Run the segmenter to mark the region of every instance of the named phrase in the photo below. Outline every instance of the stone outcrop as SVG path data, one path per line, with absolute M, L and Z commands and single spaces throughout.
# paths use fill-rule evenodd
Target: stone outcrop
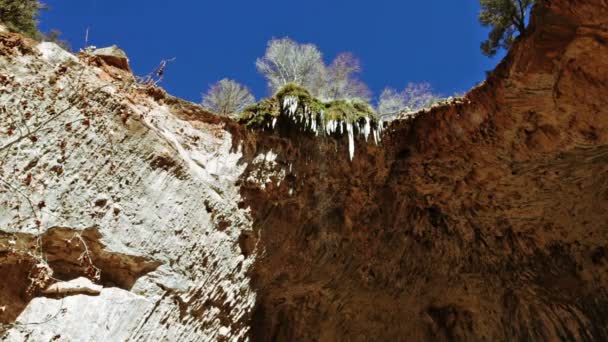
M 245 258 L 238 247 L 241 231 L 252 230 L 248 211 L 238 206 L 241 199 L 236 183 L 246 166 L 238 163 L 243 154 L 232 145 L 232 136 L 225 128 L 228 124 L 199 108 L 169 97 L 157 98 L 161 92 L 135 82 L 115 67 L 99 61 L 97 56 L 85 53 L 76 57 L 59 49 L 52 43 L 37 43 L 14 34 L 0 34 L 0 280 L 1 327 L 8 341 L 47 340 L 49 336 L 61 340 L 151 340 L 242 339 L 249 331 L 247 323 L 255 298 L 246 273 L 255 257 Z M 86 277 L 103 288 L 98 296 L 45 294 L 44 290 L 56 283 L 66 282 L 80 277 Z
M 111 66 L 127 71 L 131 71 L 128 58 L 125 52 L 119 48 L 115 45 L 110 47 L 102 48 L 94 50 L 91 54 L 98 57 L 106 63 Z
M 254 144 L 258 151 L 273 151 L 278 167 L 289 171 L 280 185 L 261 187 L 254 183 L 245 183 L 241 190 L 255 217 L 254 227 L 260 236 L 258 248 L 265 250 L 251 272 L 258 299 L 251 327 L 254 340 L 375 340 L 398 341 L 486 340 L 493 341 L 532 340 L 608 340 L 608 228 L 608 58 L 608 7 L 605 1 L 540 1 L 534 10 L 529 31 L 484 83 L 469 92 L 460 103 L 436 107 L 413 118 L 394 122 L 385 130 L 382 146 L 359 147 L 352 163 L 336 156 L 334 143 L 298 136 L 260 136 Z M 341 155 L 346 145 L 343 140 L 337 147 Z
M 608 4 L 601 0 L 544 0 L 534 8 L 529 31 L 483 84 L 473 89 L 461 100 L 388 124 L 378 146 L 357 138 L 357 152 L 350 161 L 348 137 L 320 137 L 294 129 L 292 121 L 278 119 L 275 130 L 252 130 L 206 112 L 198 106 L 172 97 L 153 85 L 136 83 L 123 69 L 87 52 L 74 57 L 47 43 L 39 44 L 14 34 L 0 32 L 0 279 L 11 280 L 0 283 L 0 332 L 7 341 L 142 340 L 431 340 L 608 340 L 608 82 Z M 97 291 L 50 293 L 49 288 L 69 288 L 80 277 L 89 279 Z

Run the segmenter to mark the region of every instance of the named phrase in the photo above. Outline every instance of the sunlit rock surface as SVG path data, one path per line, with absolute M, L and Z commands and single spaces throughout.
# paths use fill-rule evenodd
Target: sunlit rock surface
M 221 122 L 204 112 L 199 121 L 180 117 L 175 106 L 149 96 L 146 88 L 132 82 L 130 77 L 117 77 L 122 71 L 102 63 L 93 55 L 72 56 L 52 43 L 35 43 L 7 33 L 0 38 L 2 53 L 0 57 L 0 147 L 0 278 L 4 280 L 0 290 L 0 319 L 11 340 L 44 340 L 66 334 L 65 340 L 120 340 L 124 338 L 150 340 L 178 340 L 217 339 L 221 332 L 228 339 L 242 339 L 248 331 L 247 321 L 255 299 L 246 273 L 256 256 L 253 252 L 245 259 L 237 242 L 243 230 L 252 230 L 247 210 L 237 207 L 241 197 L 235 184 L 247 165 L 236 163 L 242 156 Z M 46 298 L 42 290 L 54 282 L 71 280 L 85 275 L 105 287 L 99 296 L 68 296 L 64 298 Z

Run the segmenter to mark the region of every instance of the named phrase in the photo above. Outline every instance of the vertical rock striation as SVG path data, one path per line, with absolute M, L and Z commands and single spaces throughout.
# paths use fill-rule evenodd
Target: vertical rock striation
M 248 330 L 247 321 L 255 299 L 246 273 L 255 256 L 254 251 L 245 259 L 238 244 L 242 231 L 251 230 L 251 222 L 246 209 L 239 208 L 240 196 L 236 183 L 246 166 L 238 164 L 241 156 L 223 122 L 199 109 L 164 95 L 153 87 L 136 83 L 131 74 L 90 53 L 72 56 L 51 43 L 37 44 L 14 34 L 2 33 L 0 37 L 0 133 L 0 278 L 12 280 L 0 286 L 0 319 L 7 341 L 38 340 L 184 340 L 243 339 Z M 104 286 L 98 296 L 81 295 L 51 298 L 43 291 L 53 283 L 72 280 L 84 276 Z

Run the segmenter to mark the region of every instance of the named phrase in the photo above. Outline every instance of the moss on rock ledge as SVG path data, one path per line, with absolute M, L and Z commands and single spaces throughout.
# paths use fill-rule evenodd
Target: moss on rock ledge
M 282 114 L 289 115 L 288 111 L 292 109 L 288 104 L 295 104 L 295 113 L 300 114 L 322 116 L 324 122 L 326 123 L 333 120 L 353 123 L 361 119 L 368 118 L 373 121 L 378 121 L 379 118 L 370 105 L 362 101 L 356 100 L 349 101 L 345 100 L 339 100 L 327 102 L 323 102 L 311 95 L 306 89 L 294 84 L 289 84 L 284 87 L 271 98 L 264 99 L 257 103 L 247 107 L 241 115 L 239 121 L 249 126 L 253 126 L 270 122 L 274 118 L 281 116 Z
M 269 128 L 274 129 L 278 122 L 285 120 L 294 124 L 303 131 L 325 136 L 348 134 L 349 142 L 349 149 L 351 160 L 354 154 L 354 136 L 357 132 L 364 137 L 366 142 L 371 134 L 375 142 L 379 143 L 382 126 L 382 122 L 369 104 L 355 100 L 342 100 L 323 102 L 311 95 L 305 88 L 292 84 L 288 84 L 273 96 L 248 107 L 241 115 L 238 121 L 252 128 Z

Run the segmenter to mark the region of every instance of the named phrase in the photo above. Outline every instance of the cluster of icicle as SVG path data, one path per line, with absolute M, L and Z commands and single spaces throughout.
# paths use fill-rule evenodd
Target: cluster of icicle
M 340 120 L 330 120 L 325 122 L 324 118 L 325 112 L 316 113 L 306 106 L 300 107 L 296 96 L 288 96 L 283 97 L 282 106 L 283 112 L 292 120 L 304 129 L 308 129 L 317 135 L 322 134 L 329 135 L 337 133 L 340 134 L 347 133 L 349 144 L 349 155 L 351 162 L 354 156 L 355 148 L 354 137 L 357 133 L 364 137 L 366 142 L 372 136 L 376 145 L 380 142 L 382 127 L 382 121 L 378 121 L 374 128 L 372 125 L 372 121 L 369 117 L 365 118 L 364 122 L 348 122 Z M 271 125 L 274 130 L 278 118 L 274 117 Z

